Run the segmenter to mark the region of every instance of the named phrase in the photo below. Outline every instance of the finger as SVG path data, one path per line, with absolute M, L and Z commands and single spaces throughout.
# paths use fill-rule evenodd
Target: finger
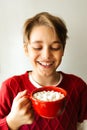
M 34 111 L 32 109 L 30 113 L 29 112 L 29 117 L 28 124 L 32 124 L 34 121 Z
M 30 100 L 28 99 L 24 100 L 22 102 L 22 99 L 20 105 L 21 103 L 23 107 L 28 107 L 29 109 L 32 108 L 32 104 Z
M 26 95 L 21 98 L 22 99 L 20 100 L 25 102 L 26 105 L 26 103 L 30 102 L 31 105 L 31 101 L 30 96 L 29 94 Z
M 31 117 L 34 116 L 34 111 L 35 110 L 31 109 L 29 111 L 29 118 L 33 118 Z
M 30 115 L 29 114 L 31 115 L 32 110 L 33 111 L 31 104 L 27 103 L 29 104 L 24 105 L 23 108 L 25 116 L 26 114 Z
M 20 104 L 18 106 L 20 107 L 18 108 L 23 108 L 28 104 L 31 108 L 31 100 L 27 98 L 23 97 L 17 100 L 17 104 Z
M 31 111 L 28 112 L 26 116 L 26 121 L 27 119 L 26 124 L 32 124 L 34 120 L 34 112 L 31 108 Z
M 26 90 L 19 92 L 15 98 L 16 99 L 18 100 L 19 99 L 26 95 L 27 95 L 28 91 Z
M 25 123 L 28 124 L 32 124 L 34 121 L 35 117 L 33 116 Z

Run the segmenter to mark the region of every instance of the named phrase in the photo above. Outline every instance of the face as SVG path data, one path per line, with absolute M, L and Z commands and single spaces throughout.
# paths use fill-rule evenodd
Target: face
M 30 40 L 28 44 L 26 53 L 28 57 L 29 57 L 31 62 L 33 66 L 33 72 L 35 75 L 48 76 L 54 75 L 56 72 L 57 67 L 60 65 L 63 54 L 63 47 L 60 40 L 57 36 L 55 32 L 54 33 L 53 29 L 46 26 L 35 26 L 32 30 L 30 36 Z

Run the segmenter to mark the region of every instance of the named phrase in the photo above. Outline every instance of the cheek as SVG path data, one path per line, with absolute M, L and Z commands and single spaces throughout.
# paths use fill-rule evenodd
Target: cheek
M 36 56 L 35 55 L 31 53 L 29 56 L 30 60 L 32 61 L 36 59 Z
M 56 59 L 61 59 L 63 55 L 63 53 L 61 51 L 60 53 L 56 53 L 55 56 Z
M 60 54 L 56 54 L 55 58 L 58 63 L 59 63 L 63 60 L 62 59 L 63 54 L 62 53 Z
M 32 61 L 36 60 L 38 56 L 37 53 L 36 53 L 32 51 L 29 52 L 29 57 L 31 61 Z

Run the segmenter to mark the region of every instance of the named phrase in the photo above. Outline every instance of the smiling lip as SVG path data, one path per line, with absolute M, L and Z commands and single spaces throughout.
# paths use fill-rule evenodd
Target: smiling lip
M 39 64 L 45 68 L 48 68 L 53 65 L 53 62 L 38 62 Z

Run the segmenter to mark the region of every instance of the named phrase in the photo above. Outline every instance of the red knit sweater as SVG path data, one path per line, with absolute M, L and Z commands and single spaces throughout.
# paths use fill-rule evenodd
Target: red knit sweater
M 40 117 L 36 112 L 35 115 L 35 120 L 33 124 L 29 125 L 24 124 L 26 125 L 20 127 L 20 130 L 77 130 L 77 122 L 81 122 L 85 119 L 87 119 L 87 85 L 83 80 L 76 76 L 70 74 L 66 74 L 62 72 L 63 78 L 60 84 L 58 85 L 62 88 L 66 90 L 68 94 L 65 109 L 61 116 L 53 119 L 47 119 Z M 17 93 L 26 89 L 31 93 L 35 88 L 31 82 L 29 80 L 28 76 L 28 72 L 27 72 L 24 74 L 19 76 L 15 76 L 10 78 L 4 82 L 3 83 L 0 92 L 0 130 L 7 130 L 9 129 L 7 124 L 6 121 L 6 115 L 8 115 L 11 109 L 11 106 L 14 98 L 17 94 Z

